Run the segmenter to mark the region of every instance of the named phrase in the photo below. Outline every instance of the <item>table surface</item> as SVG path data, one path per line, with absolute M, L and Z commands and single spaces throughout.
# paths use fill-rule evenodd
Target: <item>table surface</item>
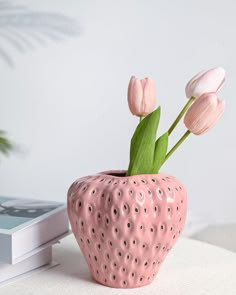
M 7 286 L 0 289 L 0 295 L 45 295 L 49 294 L 72 295 L 88 295 L 92 294 L 101 295 L 110 295 L 137 294 L 179 295 L 212 295 L 224 294 L 231 295 L 236 295 L 236 253 L 198 241 L 185 238 L 180 238 L 173 249 L 168 255 L 160 270 L 158 275 L 151 285 L 136 289 L 113 289 L 97 284 L 91 277 L 86 263 L 72 234 L 61 241 L 61 244 L 54 246 L 54 259 L 58 261 L 60 265 L 49 270 L 36 274 Z

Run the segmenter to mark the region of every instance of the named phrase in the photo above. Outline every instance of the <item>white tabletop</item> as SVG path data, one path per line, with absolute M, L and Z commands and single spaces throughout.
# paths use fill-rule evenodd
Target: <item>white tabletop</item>
M 98 284 L 91 279 L 88 268 L 85 261 L 73 236 L 71 235 L 62 240 L 61 244 L 54 246 L 54 259 L 58 261 L 60 265 L 49 270 L 39 273 L 0 289 L 0 295 L 45 295 L 49 294 L 70 295 L 88 295 L 92 294 L 101 295 L 110 295 L 137 294 L 180 295 L 217 295 L 219 294 L 236 295 L 236 253 L 231 252 L 205 243 L 185 238 L 181 238 L 167 257 L 161 268 L 159 273 L 151 285 L 143 287 L 139 289 L 113 289 Z

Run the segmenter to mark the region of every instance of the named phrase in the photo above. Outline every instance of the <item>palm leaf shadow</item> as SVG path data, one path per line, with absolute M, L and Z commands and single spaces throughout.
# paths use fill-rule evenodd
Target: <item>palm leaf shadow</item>
M 0 57 L 8 66 L 14 67 L 14 61 L 8 50 L 6 48 L 14 49 L 21 53 L 27 52 L 28 50 L 32 50 L 39 46 L 45 46 L 51 41 L 58 41 L 62 40 L 66 37 L 73 37 L 78 36 L 79 30 L 77 21 L 64 15 L 56 13 L 49 13 L 30 11 L 24 6 L 15 5 L 9 1 L 0 0 Z

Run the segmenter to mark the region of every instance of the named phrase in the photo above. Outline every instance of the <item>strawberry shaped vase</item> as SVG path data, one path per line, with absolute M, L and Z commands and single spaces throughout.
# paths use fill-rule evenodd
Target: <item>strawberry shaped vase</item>
M 68 212 L 73 232 L 90 269 L 93 278 L 99 283 L 116 288 L 132 288 L 144 286 L 152 282 L 167 254 L 171 249 L 179 236 L 185 223 L 187 198 L 185 189 L 179 181 L 170 175 L 162 174 L 150 174 L 130 176 L 125 176 L 125 171 L 109 171 L 81 178 L 72 184 L 68 192 Z

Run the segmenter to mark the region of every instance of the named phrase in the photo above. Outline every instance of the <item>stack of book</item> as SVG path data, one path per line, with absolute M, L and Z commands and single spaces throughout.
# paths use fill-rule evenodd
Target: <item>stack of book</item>
M 43 266 L 52 264 L 52 246 L 58 241 L 69 233 L 69 226 L 66 207 L 64 203 L 25 199 L 20 199 L 5 197 L 0 197 L 0 286 L 10 281 L 14 278 L 21 276 L 34 270 L 42 268 Z

